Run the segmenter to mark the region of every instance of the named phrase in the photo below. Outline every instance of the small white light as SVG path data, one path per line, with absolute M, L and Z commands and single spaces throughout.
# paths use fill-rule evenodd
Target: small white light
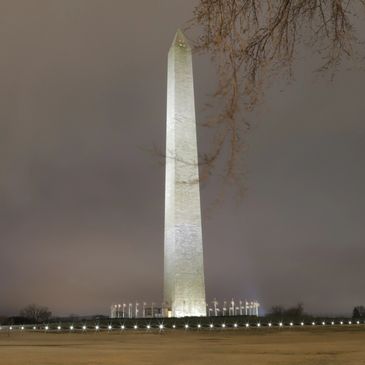
M 148 329 L 152 328 L 151 327 L 149 324 L 145 327 Z
M 332 320 L 331 325 L 334 325 L 334 321 L 333 322 Z
M 281 323 L 280 321 L 279 326 L 282 327 L 283 325 L 282 321 Z
M 23 331 L 24 330 L 24 326 L 21 326 L 21 330 Z
M 188 324 L 185 324 L 185 327 L 186 329 L 190 327 L 189 326 Z
M 108 330 L 112 330 L 112 326 L 110 325 L 108 325 Z
M 49 328 L 47 325 L 45 328 L 46 332 Z
M 290 322 L 290 326 L 293 326 L 293 322 Z
M 327 324 L 323 321 L 322 324 L 323 325 Z
M 343 321 L 340 321 L 340 324 L 343 325 Z
M 225 328 L 226 325 L 224 323 L 221 325 L 223 329 L 224 328 Z
M 257 327 L 260 327 L 262 325 L 259 323 L 257 323 Z
M 95 330 L 99 330 L 99 325 L 96 325 L 95 328 Z
M 174 328 L 175 330 L 176 326 L 175 323 L 174 325 L 173 323 L 172 328 Z
M 14 328 L 11 326 L 10 325 L 9 330 L 12 330 Z
M 33 330 L 36 330 L 36 326 L 35 327 L 34 325 Z
M 160 324 L 159 327 L 159 329 L 163 329 L 164 328 L 163 324 Z
M 61 326 L 58 326 L 57 329 L 59 332 L 61 330 Z
M 121 325 L 121 329 L 124 330 L 125 328 L 125 326 L 123 325 Z
M 249 326 L 249 322 L 248 324 L 247 322 L 245 326 L 248 328 Z
M 70 328 L 71 331 L 75 328 L 71 325 Z
M 304 322 L 301 322 L 301 326 L 304 326 Z
M 238 324 L 236 323 L 234 323 L 234 327 L 237 328 L 238 326 Z
M 360 321 L 355 322 L 358 324 L 360 324 Z
M 268 323 L 268 326 L 271 327 L 272 325 L 272 323 Z
M 350 321 L 347 323 L 350 325 L 353 323 Z
M 84 330 L 84 332 L 87 328 L 84 324 L 82 328 Z
M 211 328 L 215 327 L 214 326 L 211 322 L 210 327 Z
M 312 322 L 313 327 L 315 324 L 315 322 Z
M 136 325 L 134 325 L 134 329 L 138 329 L 138 326 Z

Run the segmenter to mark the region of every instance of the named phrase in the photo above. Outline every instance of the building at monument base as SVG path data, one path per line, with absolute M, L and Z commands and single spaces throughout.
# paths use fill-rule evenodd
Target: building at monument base
M 169 317 L 168 311 L 169 307 L 165 303 L 147 302 L 126 302 L 118 304 L 112 304 L 110 310 L 110 318 L 158 318 Z M 207 313 L 206 311 L 208 317 L 220 317 L 235 316 L 233 317 L 242 316 L 244 317 L 249 316 L 253 316 L 258 317 L 260 304 L 256 301 L 238 300 L 237 301 L 232 298 L 230 301 L 223 300 L 219 302 L 215 299 L 206 303 Z M 172 316 L 171 309 L 170 309 L 170 313 Z

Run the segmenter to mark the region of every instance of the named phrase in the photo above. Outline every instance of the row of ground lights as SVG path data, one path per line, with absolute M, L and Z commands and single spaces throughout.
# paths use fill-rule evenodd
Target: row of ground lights
M 260 327 L 264 326 L 269 327 L 280 327 L 289 326 L 289 327 L 310 325 L 313 326 L 320 325 L 324 326 L 329 325 L 342 325 L 346 324 L 350 325 L 354 324 L 359 325 L 362 323 L 359 321 L 354 322 L 350 321 L 346 322 L 342 321 L 338 322 L 326 322 L 324 321 L 319 323 L 314 322 L 308 323 L 301 322 L 300 324 L 296 324 L 292 322 L 285 324 L 282 322 L 275 324 L 270 322 L 265 324 L 258 323 L 254 324 L 246 323 L 240 326 L 238 323 L 234 323 L 231 327 L 235 328 L 244 327 Z M 94 327 L 88 327 L 85 325 L 79 328 L 84 331 L 92 329 L 96 331 L 106 329 L 110 331 L 117 328 L 110 325 L 106 327 L 102 327 L 98 325 Z M 153 328 L 157 328 L 161 330 L 170 327 L 160 324 L 155 327 L 148 324 L 144 327 L 140 327 L 139 328 L 137 324 L 130 328 L 137 329 L 145 329 L 149 330 Z M 212 323 L 204 328 L 226 328 L 231 326 L 227 324 L 223 323 L 217 326 Z M 73 331 L 79 329 L 72 325 L 67 328 L 63 328 L 60 326 L 55 327 L 58 331 L 67 330 Z M 192 326 L 187 323 L 182 327 L 186 329 L 192 328 L 196 328 L 200 329 L 205 327 L 200 324 L 195 325 L 197 326 Z M 52 329 L 47 325 L 43 327 L 39 327 L 33 326 L 32 329 L 35 330 L 43 330 L 47 331 Z M 15 326 L 3 327 L 0 326 L 0 331 L 8 329 L 10 331 L 18 329 Z M 120 325 L 119 329 L 124 330 L 128 329 L 128 327 L 124 325 Z M 24 326 L 17 327 L 22 331 L 29 329 Z M 178 327 L 174 324 L 170 328 L 174 329 Z

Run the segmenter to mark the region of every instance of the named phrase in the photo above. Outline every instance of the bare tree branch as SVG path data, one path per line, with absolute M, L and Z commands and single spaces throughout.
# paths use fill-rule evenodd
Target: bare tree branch
M 355 8 L 365 7 L 365 0 L 200 0 L 194 11 L 189 27 L 199 27 L 200 35 L 195 42 L 195 50 L 211 55 L 217 66 L 219 81 L 214 97 L 224 103 L 220 113 L 203 124 L 216 130 L 211 153 L 202 156 L 202 162 L 205 167 L 203 178 L 209 176 L 216 167 L 217 161 L 227 148 L 224 178 L 241 186 L 243 174 L 242 159 L 245 146 L 243 142 L 251 124 L 241 116 L 244 110 L 252 110 L 261 99 L 265 85 L 272 76 L 283 72 L 291 75 L 293 60 L 299 45 L 306 40 L 315 51 L 321 54 L 323 62 L 318 71 L 329 71 L 334 73 L 343 60 L 354 55 L 353 47 L 356 42 L 355 34 L 351 21 Z

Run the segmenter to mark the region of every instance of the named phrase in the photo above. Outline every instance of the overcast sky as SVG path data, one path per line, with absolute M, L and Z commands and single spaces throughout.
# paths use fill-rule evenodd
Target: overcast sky
M 95 0 L 33 1 L 0 0 L 0 314 L 17 313 L 22 306 L 33 302 L 48 306 L 56 314 L 108 313 L 111 302 L 144 301 L 162 301 L 163 271 L 164 169 L 148 150 L 155 145 L 163 149 L 165 142 L 165 128 L 167 53 L 176 29 L 191 17 L 195 0 Z M 295 78 L 290 84 L 275 81 L 267 91 L 265 101 L 250 118 L 256 125 L 248 139 L 246 195 L 239 204 L 232 193 L 214 210 L 212 204 L 220 186 L 213 180 L 202 186 L 203 233 L 207 299 L 258 299 L 266 310 L 273 304 L 291 305 L 301 301 L 307 311 L 315 313 L 350 313 L 354 305 L 365 304 L 364 282 L 365 232 L 364 162 L 365 150 L 364 95 L 365 71 L 343 68 L 333 83 L 314 75 L 310 52 L 304 49 L 297 63 Z M 203 109 L 216 80 L 208 57 L 194 56 L 197 119 L 201 122 L 204 117 Z M 204 129 L 199 129 L 200 149 L 208 144 Z

